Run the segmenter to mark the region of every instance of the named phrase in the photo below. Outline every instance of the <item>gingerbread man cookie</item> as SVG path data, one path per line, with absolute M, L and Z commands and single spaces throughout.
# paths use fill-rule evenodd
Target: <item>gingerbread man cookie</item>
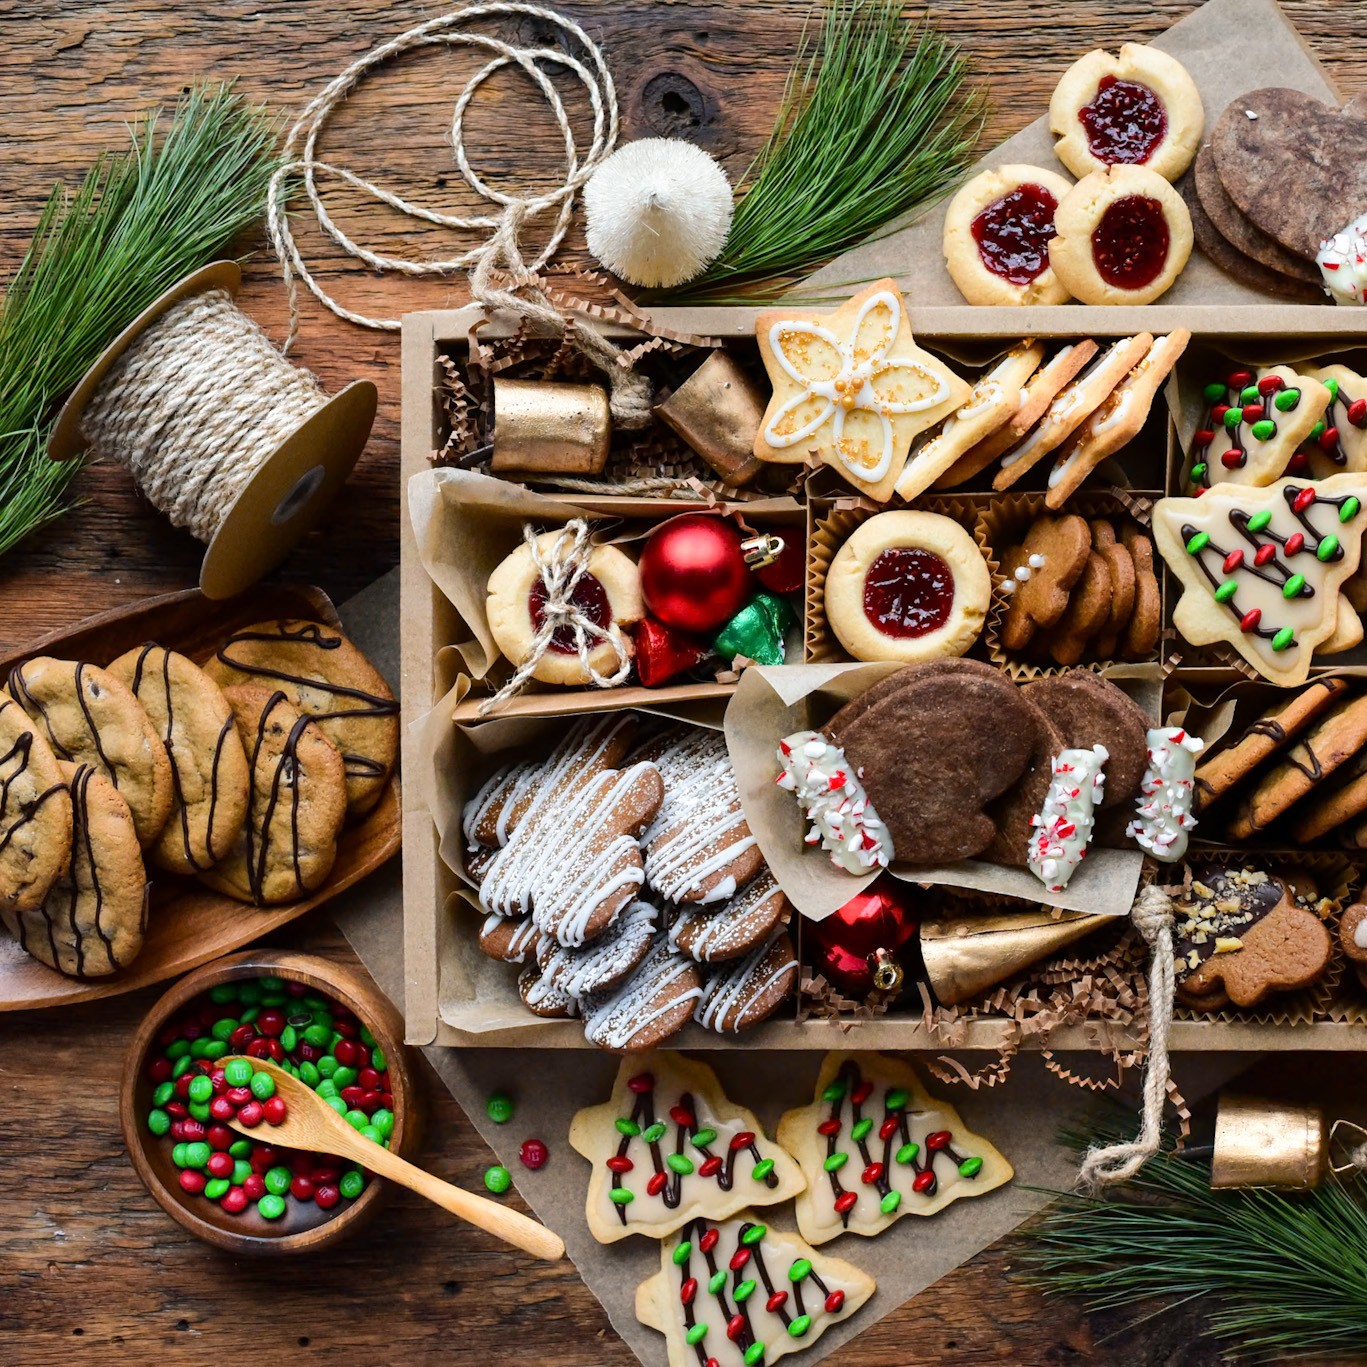
M 833 1052 L 824 1058 L 811 1105 L 786 1113 L 778 1127 L 779 1142 L 798 1159 L 807 1182 L 795 1205 L 799 1231 L 812 1245 L 820 1245 L 846 1232 L 873 1237 L 906 1215 L 933 1215 L 960 1198 L 981 1196 L 1007 1183 L 1014 1174 L 1009 1162 L 990 1143 L 967 1129 L 954 1108 L 929 1096 L 914 1069 L 902 1061 L 882 1054 Z
M 1002 591 L 1009 596 L 1001 627 L 1001 642 L 1006 649 L 1016 651 L 1026 648 L 1037 629 L 1050 627 L 1057 623 L 1069 607 L 1070 591 L 1083 574 L 1092 551 L 1091 531 L 1085 519 L 1075 515 L 1038 518 L 1028 529 L 1020 545 L 1007 549 L 1001 557 Z
M 729 1101 L 712 1070 L 678 1053 L 664 1052 L 622 1061 L 610 1100 L 578 1112 L 571 1123 L 570 1144 L 592 1164 L 586 1208 L 587 1227 L 600 1243 L 612 1243 L 636 1233 L 662 1239 L 697 1218 L 719 1221 L 748 1207 L 771 1205 L 786 1201 L 806 1185 L 798 1165 L 783 1148 L 767 1139 L 754 1113 Z

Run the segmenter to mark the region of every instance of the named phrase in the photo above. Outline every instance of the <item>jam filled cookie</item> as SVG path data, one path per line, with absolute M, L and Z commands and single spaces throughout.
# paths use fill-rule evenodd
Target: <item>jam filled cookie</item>
M 53 751 L 30 717 L 9 697 L 0 692 L 0 913 L 30 912 L 41 906 L 51 886 L 67 870 L 72 846 L 72 808 L 70 794 Z
M 774 390 L 753 446 L 759 460 L 801 463 L 815 457 L 876 502 L 891 498 L 915 437 L 965 405 L 971 387 L 941 361 L 915 345 L 902 296 L 891 279 L 872 285 L 829 314 L 791 308 L 760 313 L 756 323 L 760 352 Z
M 28 954 L 63 974 L 83 978 L 103 977 L 130 966 L 142 947 L 146 923 L 146 872 L 128 803 L 103 774 L 90 766 L 61 763 L 61 773 L 70 790 L 73 818 L 69 868 L 53 885 L 40 909 L 5 913 L 6 924 Z
M 9 677 L 9 692 L 17 703 L 29 714 L 59 760 L 90 765 L 108 778 L 127 801 L 140 842 L 145 849 L 157 840 L 172 810 L 173 786 L 171 765 L 164 746 L 142 706 L 125 685 L 107 671 L 85 663 L 38 657 L 14 668 Z
M 291 705 L 314 720 L 323 734 L 340 752 L 345 763 L 347 811 L 352 817 L 369 811 L 382 797 L 397 759 L 399 740 L 399 707 L 386 683 L 364 654 L 336 629 L 315 621 L 279 620 L 249 625 L 226 640 L 205 670 L 221 686 L 252 685 L 282 692 Z
M 984 305 L 1058 305 L 1068 302 L 1069 295 L 1051 269 L 1048 245 L 1055 232 L 1054 218 L 1058 204 L 1073 186 L 1058 173 L 1027 165 L 1012 165 L 982 172 L 966 183 L 953 198 L 946 213 L 943 247 L 949 275 L 969 303 Z
M 963 655 L 974 644 L 983 628 L 992 588 L 986 563 L 972 536 L 960 524 L 942 515 L 918 511 L 896 511 L 876 515 L 860 525 L 838 550 L 829 568 L 824 588 L 824 609 L 832 630 L 850 655 L 862 661 L 887 660 L 914 663 L 938 657 Z
M 1189 259 L 1193 241 L 1190 217 L 1183 199 L 1164 178 L 1146 167 L 1117 165 L 1085 176 L 1060 204 L 1056 218 L 1057 234 L 1050 243 L 1050 260 L 1056 274 L 1077 300 L 1092 305 L 1145 304 L 1159 297 L 1174 283 Z
M 249 805 L 250 781 L 246 757 L 231 709 L 218 685 L 184 655 L 149 644 L 126 653 L 108 666 L 109 673 L 126 685 L 142 705 L 164 745 L 172 766 L 173 798 L 171 814 L 148 858 L 167 871 L 190 875 L 209 869 L 227 854 L 241 831 Z
M 1060 161 L 1079 178 L 1114 165 L 1142 165 L 1173 182 L 1186 170 L 1197 150 L 1204 126 L 1204 110 L 1195 82 L 1178 60 L 1152 47 L 1125 43 L 1117 56 L 1103 50 L 1092 51 L 1074 63 L 1059 81 L 1049 106 L 1050 129 L 1059 139 L 1054 150 Z

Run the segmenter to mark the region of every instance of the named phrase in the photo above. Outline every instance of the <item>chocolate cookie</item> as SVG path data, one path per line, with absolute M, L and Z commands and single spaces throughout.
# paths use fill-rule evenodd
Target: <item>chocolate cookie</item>
M 146 878 L 140 847 L 128 804 L 110 781 L 92 766 L 61 763 L 61 773 L 70 790 L 73 818 L 69 868 L 52 886 L 40 909 L 4 911 L 5 923 L 28 954 L 65 975 L 83 978 L 105 977 L 130 965 L 142 947 L 146 921 Z
M 788 920 L 791 908 L 786 897 L 767 867 L 734 897 L 714 908 L 690 908 L 683 910 L 669 928 L 669 939 L 673 947 L 699 963 L 719 963 L 743 957 L 768 938 L 776 928 Z
M 1036 814 L 1042 810 L 1052 781 L 1052 759 L 1066 747 L 1063 734 L 1040 710 L 1034 743 L 1022 774 L 1006 793 L 987 806 L 987 813 L 995 827 L 994 838 L 979 857 L 989 862 L 1023 868 L 1028 865 L 1030 839 Z
M 39 656 L 13 668 L 9 678 L 9 692 L 38 725 L 58 760 L 91 765 L 109 779 L 127 801 L 141 845 L 145 848 L 156 842 L 171 812 L 173 797 L 172 769 L 165 748 L 144 709 L 124 684 L 107 671 L 85 663 Z
M 745 957 L 728 963 L 708 974 L 694 1012 L 694 1019 L 705 1028 L 724 1034 L 733 1034 L 769 1018 L 792 994 L 798 980 L 798 963 L 788 931 L 780 929 Z
M 316 622 L 292 619 L 256 623 L 233 634 L 220 648 L 205 670 L 221 686 L 250 684 L 280 690 L 291 705 L 312 718 L 345 759 L 347 811 L 353 816 L 368 812 L 381 799 L 396 762 L 399 744 L 399 707 L 385 681 L 360 650 L 335 629 Z
M 52 884 L 68 869 L 72 840 L 72 806 L 69 792 L 52 749 L 29 717 L 10 697 L 0 692 L 0 913 L 32 911 L 41 906 Z
M 148 857 L 161 868 L 189 876 L 212 867 L 229 852 L 245 821 L 250 797 L 250 780 L 246 757 L 231 709 L 218 686 L 187 657 L 151 643 L 126 653 L 107 666 L 110 674 L 126 685 L 145 710 L 162 741 L 171 764 L 173 795 L 170 816 Z
M 252 788 L 250 810 L 233 848 L 217 866 L 198 875 L 207 886 L 242 901 L 264 906 L 302 898 L 323 884 L 335 861 L 338 836 L 346 816 L 346 776 L 342 757 L 312 718 L 297 711 L 281 692 L 249 685 L 224 689 L 250 768 Z
M 586 1038 L 599 1047 L 616 1052 L 636 1053 L 654 1048 L 675 1035 L 689 1021 L 702 990 L 702 979 L 699 967 L 670 948 L 666 934 L 658 935 L 646 957 L 619 987 L 588 997 L 583 1004 Z

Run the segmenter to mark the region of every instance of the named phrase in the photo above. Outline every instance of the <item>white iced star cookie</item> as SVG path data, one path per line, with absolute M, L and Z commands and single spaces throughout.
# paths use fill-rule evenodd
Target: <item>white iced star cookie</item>
M 902 298 L 891 278 L 877 282 L 828 314 L 796 309 L 765 311 L 755 323 L 760 350 L 774 390 L 754 444 L 755 457 L 768 462 L 802 463 L 813 457 L 827 464 L 861 492 L 882 503 L 892 496 L 914 438 L 964 405 L 972 388 L 946 365 L 915 345 Z

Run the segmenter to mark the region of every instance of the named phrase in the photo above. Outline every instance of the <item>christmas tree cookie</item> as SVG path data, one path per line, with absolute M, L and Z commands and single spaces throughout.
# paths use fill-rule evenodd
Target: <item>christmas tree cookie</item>
M 1288 473 L 1301 476 L 1326 477 L 1334 474 L 1367 470 L 1367 381 L 1346 366 L 1337 364 L 1318 369 L 1306 369 L 1305 374 L 1325 387 L 1329 395 L 1329 405 L 1289 464 Z
M 1217 487 L 1199 498 L 1167 498 L 1155 504 L 1152 520 L 1155 544 L 1184 589 L 1172 617 L 1180 634 L 1194 646 L 1228 642 L 1266 679 L 1286 687 L 1305 682 L 1315 649 L 1335 637 L 1344 605 L 1339 588 L 1358 566 L 1364 527 L 1363 499 L 1367 499 L 1367 474 L 1342 474 L 1315 482 L 1286 478 L 1264 488 Z
M 816 457 L 861 491 L 881 503 L 892 497 L 914 438 L 966 404 L 971 387 L 945 364 L 915 345 L 902 296 L 890 278 L 875 283 L 829 314 L 789 308 L 760 313 L 756 325 L 760 351 L 774 391 L 754 443 L 754 455 L 763 461 L 801 463 Z
M 742 1209 L 785 1201 L 801 1191 L 806 1181 L 790 1154 L 766 1138 L 754 1114 L 729 1102 L 712 1070 L 675 1053 L 662 1052 L 623 1060 L 610 1101 L 578 1112 L 570 1129 L 570 1145 L 593 1165 L 587 1200 L 587 1224 L 600 1243 L 612 1243 L 636 1232 L 661 1239 L 698 1217 L 720 1221 Z
M 637 1319 L 666 1336 L 669 1367 L 762 1367 L 786 1355 L 809 1348 L 832 1324 L 849 1318 L 873 1296 L 875 1280 L 847 1262 L 817 1253 L 796 1235 L 768 1227 L 749 1211 L 722 1222 L 696 1218 L 661 1246 L 661 1271 L 637 1287 Z
M 1311 437 L 1329 401 L 1330 393 L 1324 385 L 1282 364 L 1267 368 L 1231 367 L 1223 377 L 1210 380 L 1202 391 L 1207 406 L 1201 426 L 1194 435 L 1188 466 L 1188 486 L 1195 495 L 1224 483 L 1248 486 L 1267 486 L 1286 472 L 1300 445 Z
M 796 1156 L 808 1181 L 795 1206 L 799 1230 L 811 1244 L 821 1244 L 846 1232 L 874 1236 L 905 1215 L 932 1215 L 962 1197 L 980 1196 L 1008 1182 L 1014 1174 L 1008 1160 L 983 1138 L 967 1130 L 954 1108 L 929 1096 L 911 1066 L 877 1053 L 834 1053 L 825 1056 L 812 1105 L 786 1113 L 778 1129 L 780 1143 Z

